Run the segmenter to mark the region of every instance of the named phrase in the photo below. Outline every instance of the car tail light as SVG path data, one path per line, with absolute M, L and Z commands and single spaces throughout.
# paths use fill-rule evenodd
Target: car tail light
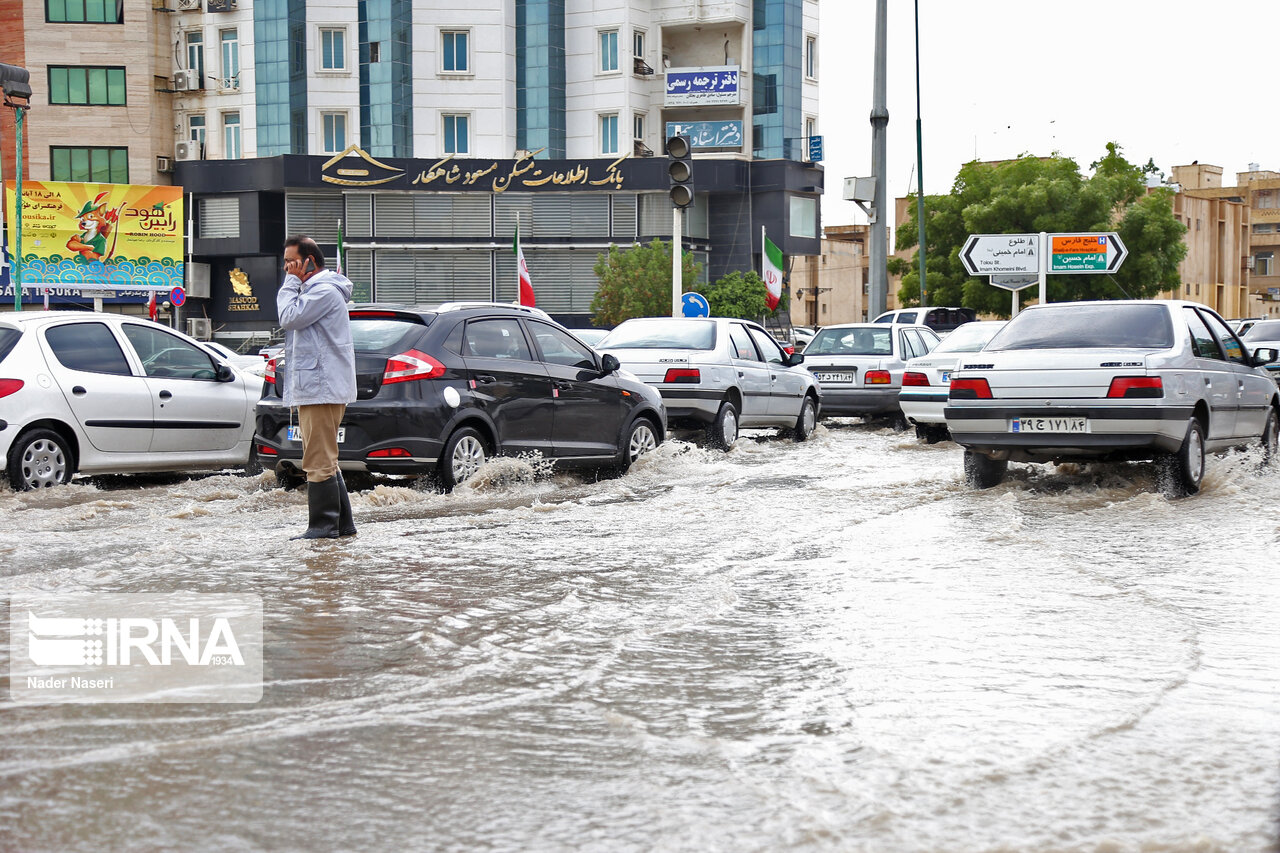
M 669 368 L 666 373 L 663 381 L 666 383 L 700 383 L 700 369 L 694 368 Z
M 8 396 L 20 390 L 24 385 L 23 380 L 17 379 L 0 379 L 0 398 Z
M 864 384 L 868 385 L 891 384 L 891 376 L 888 371 L 878 370 L 871 370 L 864 373 Z
M 395 447 L 393 448 L 387 448 L 373 451 L 367 454 L 367 458 L 390 458 L 394 457 L 403 458 L 411 457 L 413 455 L 407 449 Z
M 278 455 L 278 451 L 275 449 L 268 446 L 259 444 L 258 449 L 259 454 L 264 455 Z
M 1163 398 L 1162 378 L 1158 377 L 1142 377 L 1116 377 L 1112 380 L 1107 394 L 1107 398 Z
M 277 358 L 269 358 L 267 362 L 264 378 L 265 382 L 272 384 L 276 383 Z
M 415 349 L 388 358 L 383 377 L 383 384 L 437 378 L 445 373 L 446 369 L 443 364 L 431 356 Z
M 903 386 L 929 386 L 930 384 L 926 374 L 910 371 L 904 373 L 903 382 Z
M 973 378 L 951 379 L 949 397 L 953 399 L 992 399 L 992 394 L 987 379 L 980 378 Z

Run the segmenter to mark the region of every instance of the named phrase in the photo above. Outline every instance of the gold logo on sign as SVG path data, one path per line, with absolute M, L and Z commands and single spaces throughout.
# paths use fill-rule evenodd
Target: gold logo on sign
M 234 268 L 228 273 L 233 293 L 229 301 L 228 308 L 232 311 L 259 311 L 259 304 L 252 291 L 252 287 L 247 274 L 241 268 Z
M 322 167 L 322 181 L 345 186 L 370 186 L 388 183 L 397 179 L 404 175 L 405 171 L 377 161 L 356 145 L 352 144 L 326 162 Z M 383 177 L 375 178 L 368 168 L 343 168 L 334 170 L 336 174 L 330 175 L 328 171 L 352 153 L 370 165 L 380 170 Z M 354 180 L 350 178 L 365 178 L 362 180 Z

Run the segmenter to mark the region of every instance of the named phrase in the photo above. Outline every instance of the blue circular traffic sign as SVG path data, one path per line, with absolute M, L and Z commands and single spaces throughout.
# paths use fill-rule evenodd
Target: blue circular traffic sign
M 186 293 L 182 286 L 175 286 L 171 291 L 169 295 L 171 304 L 176 307 L 180 307 L 185 303 Z
M 710 312 L 709 309 L 709 304 L 706 298 L 700 294 L 695 292 L 684 293 L 682 299 L 682 310 L 683 316 L 692 318 L 697 317 L 708 317 Z

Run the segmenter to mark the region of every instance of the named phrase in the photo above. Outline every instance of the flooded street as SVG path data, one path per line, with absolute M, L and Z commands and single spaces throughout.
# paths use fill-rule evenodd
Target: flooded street
M 526 462 L 498 460 L 450 496 L 385 482 L 351 497 L 360 533 L 353 541 L 288 542 L 305 527 L 306 496 L 273 488 L 272 476 L 99 481 L 33 494 L 0 493 L 0 594 L 50 591 L 255 593 L 264 600 L 266 686 L 257 705 L 0 705 L 0 850 L 356 850 L 1275 851 L 1280 837 L 1280 523 L 1280 472 L 1257 476 L 1254 455 L 1211 458 L 1201 496 L 1168 502 L 1143 465 L 1013 466 L 1007 483 L 984 493 L 966 489 L 956 444 L 921 445 L 909 434 L 836 420 L 801 444 L 761 436 L 725 454 L 671 441 L 616 480 L 540 474 Z

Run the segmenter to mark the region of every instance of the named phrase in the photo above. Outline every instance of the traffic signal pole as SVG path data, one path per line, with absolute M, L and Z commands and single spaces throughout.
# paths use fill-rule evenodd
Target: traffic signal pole
M 673 205 L 672 271 L 672 318 L 682 316 L 682 208 Z

